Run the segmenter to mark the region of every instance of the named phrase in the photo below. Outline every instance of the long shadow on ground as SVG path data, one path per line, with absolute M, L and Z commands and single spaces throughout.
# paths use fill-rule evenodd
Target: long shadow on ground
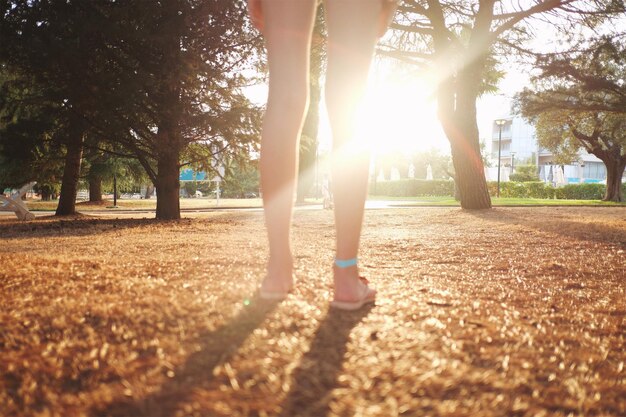
M 81 217 L 58 218 L 53 216 L 45 217 L 38 217 L 34 220 L 26 222 L 15 220 L 0 221 L 0 237 L 4 240 L 24 238 L 46 239 L 51 237 L 88 236 L 113 232 L 128 229 L 139 229 L 149 227 L 176 225 L 184 226 L 198 221 L 194 219 L 183 219 L 171 221 L 167 221 L 152 219 L 141 219 L 125 218 L 105 219 L 86 215 Z M 232 224 L 238 222 L 243 216 L 236 216 L 230 213 L 226 213 L 200 220 L 204 222 L 208 221 L 213 224 Z
M 263 301 L 256 294 L 250 304 L 228 323 L 215 331 L 202 335 L 201 340 L 202 348 L 196 353 L 191 355 L 183 366 L 175 371 L 175 376 L 164 384 L 159 391 L 147 397 L 138 399 L 119 400 L 109 404 L 104 408 L 93 409 L 89 415 L 101 417 L 139 417 L 143 416 L 158 417 L 170 417 L 175 415 L 189 398 L 194 390 L 210 382 L 213 378 L 213 370 L 219 365 L 228 361 L 250 335 L 265 319 L 268 314 L 277 306 L 276 302 Z
M 330 309 L 314 336 L 309 351 L 303 355 L 299 366 L 294 372 L 290 390 L 283 404 L 281 417 L 313 416 L 318 417 L 326 417 L 330 411 L 329 404 L 332 397 L 332 390 L 337 386 L 337 378 L 341 370 L 351 331 L 371 310 L 371 305 L 354 312 L 347 312 Z
M 579 222 L 569 219 L 546 219 L 541 217 L 533 216 L 527 211 L 518 211 L 502 210 L 497 208 L 491 210 L 467 211 L 467 213 L 484 220 L 493 221 L 504 224 L 519 225 L 525 226 L 536 230 L 555 234 L 576 239 L 591 240 L 599 242 L 616 243 L 626 248 L 626 232 L 624 228 L 616 227 L 594 222 L 590 223 Z M 574 211 L 577 208 L 567 208 Z M 597 209 L 604 210 L 604 206 Z M 623 213 L 626 215 L 626 208 Z

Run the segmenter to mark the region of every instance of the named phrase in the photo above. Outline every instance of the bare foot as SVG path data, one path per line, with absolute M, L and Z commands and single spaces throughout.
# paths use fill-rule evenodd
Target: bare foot
M 359 277 L 358 268 L 356 265 L 345 268 L 333 267 L 334 279 L 334 300 L 341 302 L 355 302 L 363 304 L 366 302 L 372 302 L 374 299 L 377 291 L 367 285 L 367 280 Z
M 291 257 L 284 259 L 280 259 L 270 258 L 267 269 L 267 274 L 261 286 L 261 291 L 264 293 L 285 294 L 292 290 L 293 286 L 293 262 Z

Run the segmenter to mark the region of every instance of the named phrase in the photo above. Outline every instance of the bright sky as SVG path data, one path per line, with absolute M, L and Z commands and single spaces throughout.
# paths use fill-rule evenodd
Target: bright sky
M 362 129 L 360 135 L 363 140 L 370 143 L 375 154 L 399 151 L 408 155 L 429 150 L 434 148 L 443 154 L 450 154 L 449 143 L 442 130 L 436 114 L 436 103 L 433 97 L 435 83 L 418 74 L 404 75 L 400 78 L 394 76 L 387 67 L 375 66 L 372 70 L 367 96 L 364 103 L 360 125 Z M 501 94 L 481 97 L 477 103 L 479 132 L 481 139 L 490 137 L 493 119 L 509 115 L 510 98 L 527 83 L 527 77 L 518 72 L 511 72 L 500 84 Z M 321 152 L 329 151 L 331 144 L 331 133 L 323 100 L 320 107 L 320 129 L 319 134 Z M 266 100 L 267 85 L 258 85 L 249 89 L 249 96 L 255 103 L 262 103 Z
M 414 153 L 427 151 L 434 148 L 443 154 L 450 154 L 450 145 L 442 129 L 436 114 L 436 101 L 434 97 L 435 82 L 418 75 L 395 78 L 383 69 L 373 68 L 371 79 L 361 121 L 363 139 L 371 142 L 375 155 L 391 151 L 400 151 L 408 155 Z M 510 115 L 510 105 L 512 96 L 526 85 L 528 81 L 527 77 L 518 71 L 511 71 L 500 83 L 500 93 L 496 95 L 486 95 L 477 101 L 478 123 L 481 140 L 491 137 L 492 120 Z M 326 111 L 322 104 L 321 112 L 322 118 L 320 133 L 320 140 L 322 147 L 330 147 L 331 135 L 326 116 Z
M 433 90 L 432 85 L 422 77 L 414 76 L 405 76 L 397 78 L 383 68 L 373 68 L 359 123 L 360 130 L 358 134 L 360 140 L 368 142 L 372 147 L 375 154 L 398 151 L 409 154 L 434 148 L 438 149 L 443 153 L 449 152 L 449 145 L 437 120 L 435 103 L 432 98 Z M 321 112 L 323 116 L 320 132 L 320 140 L 322 147 L 327 149 L 330 147 L 331 135 L 323 102 Z
M 376 60 L 371 73 L 370 83 L 361 121 L 363 139 L 371 143 L 375 155 L 391 151 L 401 151 L 408 155 L 433 149 L 439 150 L 443 154 L 450 154 L 450 146 L 442 130 L 436 115 L 436 104 L 432 96 L 436 83 L 421 74 L 394 76 L 388 61 Z M 510 108 L 512 97 L 530 83 L 528 73 L 513 62 L 506 62 L 500 67 L 508 72 L 499 84 L 500 93 L 493 95 L 485 95 L 477 100 L 477 118 L 480 140 L 491 138 L 492 123 L 494 119 L 510 116 Z M 533 21 L 535 40 L 530 43 L 534 49 L 547 51 L 562 48 L 560 37 L 555 35 L 552 27 L 547 23 Z M 331 148 L 331 134 L 323 101 L 320 110 L 321 123 L 319 137 L 322 152 Z M 264 102 L 267 94 L 267 86 L 258 86 L 253 89 L 252 99 L 259 103 Z M 624 26 L 626 17 L 615 24 Z

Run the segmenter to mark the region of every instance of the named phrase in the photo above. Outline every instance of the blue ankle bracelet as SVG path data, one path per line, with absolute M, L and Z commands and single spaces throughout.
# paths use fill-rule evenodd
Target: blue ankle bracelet
M 334 264 L 339 268 L 347 268 L 351 266 L 357 265 L 357 257 L 345 260 L 335 259 Z

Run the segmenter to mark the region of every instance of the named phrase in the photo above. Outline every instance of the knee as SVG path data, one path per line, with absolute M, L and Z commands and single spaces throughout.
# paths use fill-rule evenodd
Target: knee
M 271 109 L 280 113 L 283 117 L 300 118 L 304 115 L 307 110 L 309 101 L 309 88 L 308 83 L 304 82 L 305 83 L 294 83 L 277 87 L 270 87 L 268 102 L 268 111 Z

